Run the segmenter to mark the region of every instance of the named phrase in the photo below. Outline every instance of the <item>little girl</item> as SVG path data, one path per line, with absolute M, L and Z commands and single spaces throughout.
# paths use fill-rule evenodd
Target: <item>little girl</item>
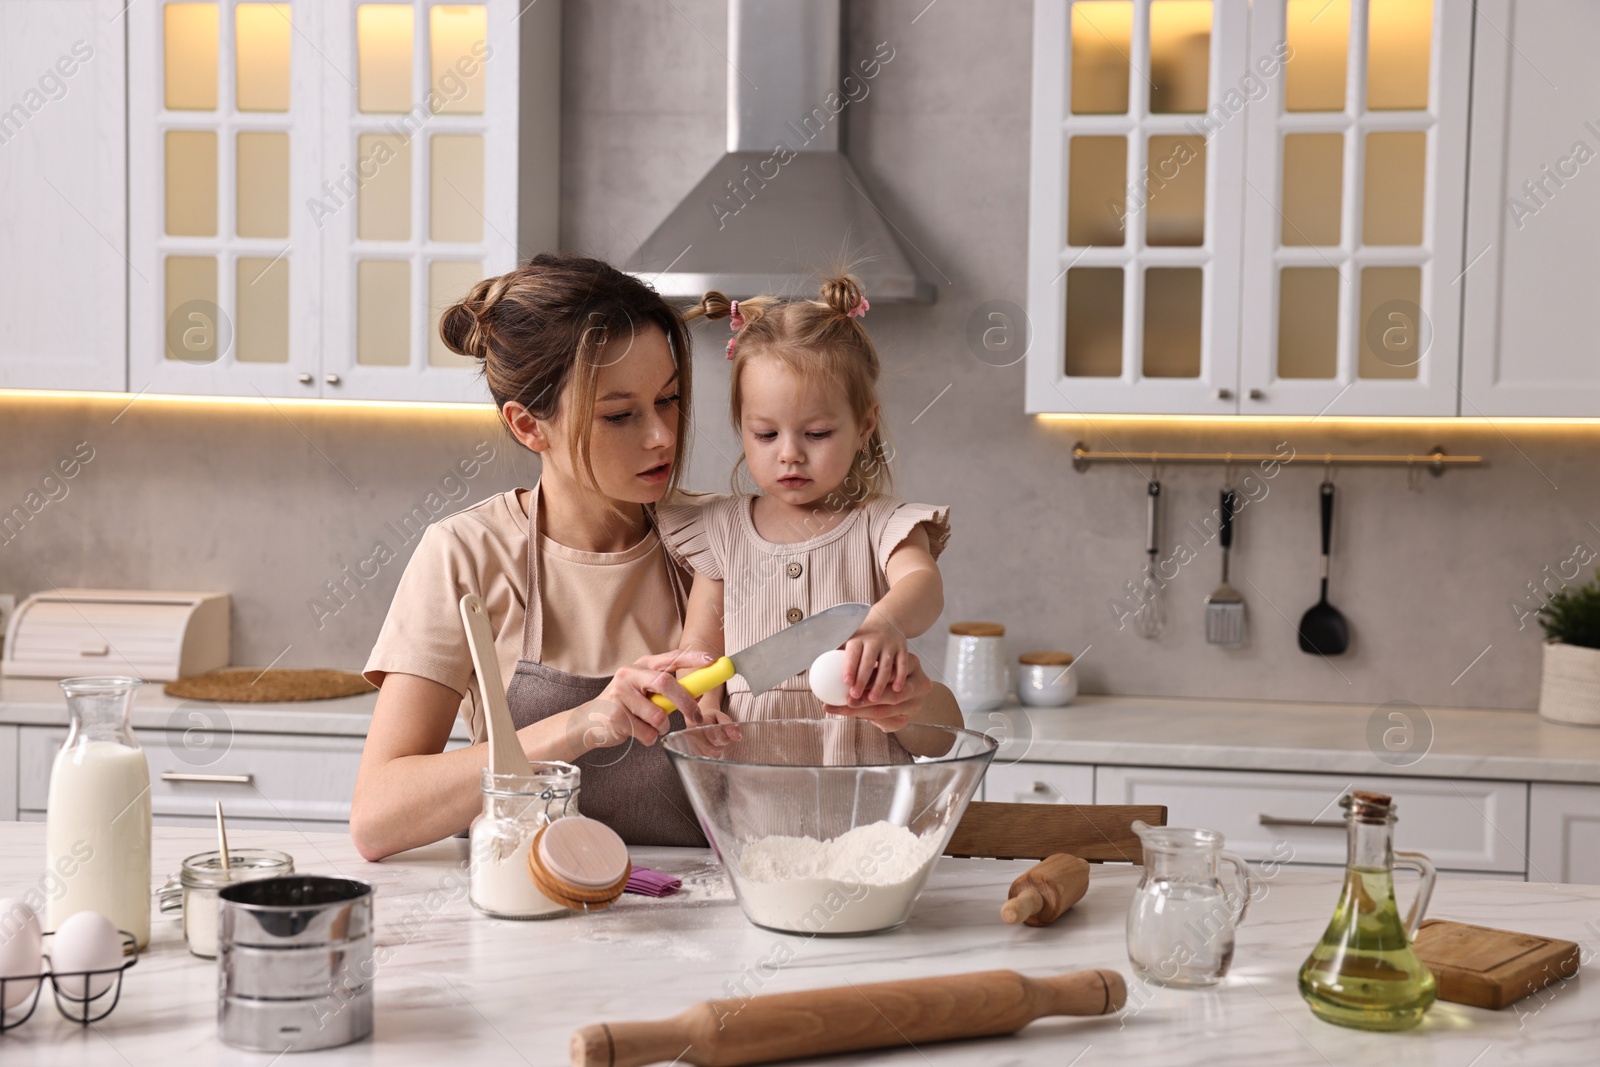
M 890 479 L 876 387 L 879 358 L 861 319 L 870 306 L 854 276 L 827 279 L 816 300 L 787 300 L 766 296 L 736 302 L 709 291 L 685 318 L 728 319 L 735 336 L 730 340 L 732 421 L 742 440 L 743 459 L 762 494 L 711 498 L 711 502 L 676 504 L 657 509 L 662 533 L 669 546 L 695 573 L 683 630 L 682 648 L 719 655 L 747 647 L 821 610 L 849 601 L 874 605 L 864 623 L 846 645 L 845 679 L 853 702 L 877 703 L 887 689 L 901 690 L 909 671 L 907 641 L 929 630 L 943 609 L 942 580 L 935 561 L 949 537 L 948 508 L 902 502 L 884 494 Z M 727 712 L 735 721 L 819 716 L 822 710 L 803 673 L 756 698 L 740 676 L 728 683 Z M 700 700 L 703 712 L 718 706 L 716 693 Z

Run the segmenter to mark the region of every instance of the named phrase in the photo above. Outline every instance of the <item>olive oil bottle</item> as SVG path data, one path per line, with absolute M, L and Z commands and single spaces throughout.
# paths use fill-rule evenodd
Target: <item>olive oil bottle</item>
M 1412 949 L 1412 941 L 1427 906 L 1435 881 L 1434 867 L 1420 853 L 1396 853 L 1392 851 L 1393 804 L 1390 796 L 1356 791 L 1342 799 L 1348 825 L 1347 869 L 1341 896 L 1327 930 L 1300 970 L 1299 988 L 1314 1014 L 1325 1021 L 1360 1029 L 1390 1031 L 1416 1026 L 1436 997 L 1436 980 Z M 1396 864 L 1417 869 L 1422 878 L 1410 913 L 1402 920 L 1395 899 L 1392 872 Z

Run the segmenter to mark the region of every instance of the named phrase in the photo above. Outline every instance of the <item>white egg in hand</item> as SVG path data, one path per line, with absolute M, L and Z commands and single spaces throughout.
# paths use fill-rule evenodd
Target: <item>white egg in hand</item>
M 813 661 L 808 674 L 809 685 L 814 695 L 825 705 L 846 706 L 849 700 L 849 688 L 844 677 L 847 652 L 843 650 L 831 650 L 820 655 Z
M 26 902 L 15 898 L 0 899 L 0 979 L 15 979 L 21 976 L 34 976 L 43 972 L 41 928 L 36 914 Z M 4 993 L 0 1008 L 10 1009 L 26 1001 L 33 993 L 39 981 L 31 978 L 26 980 L 9 980 L 4 983 Z
M 92 911 L 80 911 L 67 918 L 53 934 L 51 949 L 51 971 L 57 978 L 57 988 L 70 999 L 83 1000 L 85 995 L 85 983 L 82 977 L 60 978 L 74 972 L 113 970 L 122 966 L 122 939 L 113 923 L 103 915 Z M 88 980 L 88 997 L 93 998 L 109 989 L 116 975 L 110 973 L 94 976 Z

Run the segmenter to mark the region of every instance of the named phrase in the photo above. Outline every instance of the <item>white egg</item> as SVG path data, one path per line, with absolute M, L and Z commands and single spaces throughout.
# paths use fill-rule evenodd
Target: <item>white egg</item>
M 849 700 L 849 688 L 844 677 L 846 654 L 845 650 L 831 650 L 820 655 L 813 661 L 808 674 L 809 685 L 814 695 L 824 704 L 835 706 L 845 706 Z
M 0 898 L 0 978 L 39 975 L 43 970 L 41 929 L 37 916 L 28 904 L 17 898 Z M 3 1009 L 10 1009 L 22 1003 L 32 995 L 38 983 L 36 979 L 24 981 L 8 981 L 4 983 Z
M 59 976 L 76 972 L 107 970 L 121 967 L 123 957 L 121 937 L 113 923 L 103 915 L 92 911 L 80 911 L 67 918 L 54 933 L 51 946 L 51 969 L 62 992 L 72 998 L 84 998 L 84 979 L 80 977 L 63 979 Z M 95 997 L 106 991 L 115 979 L 115 974 L 94 975 L 88 982 L 88 997 Z

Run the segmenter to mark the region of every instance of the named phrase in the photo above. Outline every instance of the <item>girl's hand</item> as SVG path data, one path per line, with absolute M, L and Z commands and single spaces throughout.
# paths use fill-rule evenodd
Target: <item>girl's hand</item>
M 909 673 L 911 657 L 904 634 L 891 623 L 877 621 L 870 615 L 859 630 L 845 645 L 844 679 L 848 687 L 852 705 L 862 702 L 872 704 L 883 702 L 885 693 L 902 693 Z
M 642 657 L 633 664 L 618 671 L 586 713 L 580 711 L 575 725 L 581 732 L 581 751 L 614 746 L 633 739 L 650 746 L 668 730 L 669 713 L 655 705 L 650 698 L 654 693 L 664 695 L 683 711 L 687 723 L 700 725 L 702 713 L 696 700 L 679 682 L 672 672 L 683 667 L 703 667 L 715 659 L 707 654 L 681 650 Z
M 826 713 L 865 719 L 885 733 L 893 733 L 920 719 L 923 711 L 924 700 L 932 689 L 932 684 L 921 669 L 920 662 L 915 655 L 908 652 L 906 670 L 901 688 L 888 688 L 878 700 L 852 700 L 850 705 L 843 707 L 825 706 Z

